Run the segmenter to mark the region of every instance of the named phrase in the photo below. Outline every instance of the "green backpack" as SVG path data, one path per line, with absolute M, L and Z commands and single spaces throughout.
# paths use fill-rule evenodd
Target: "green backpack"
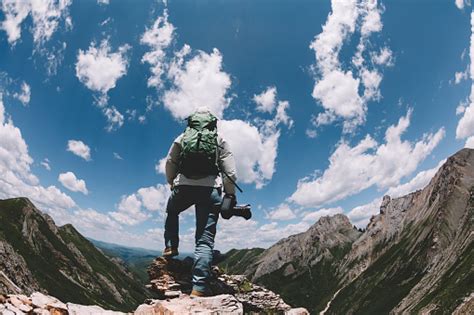
M 204 177 L 210 175 L 218 175 L 219 171 L 217 164 L 217 150 L 218 146 L 217 125 L 217 118 L 209 112 L 199 112 L 192 115 L 187 118 L 187 126 L 184 132 L 181 142 L 181 151 L 178 171 L 187 177 L 194 178 Z

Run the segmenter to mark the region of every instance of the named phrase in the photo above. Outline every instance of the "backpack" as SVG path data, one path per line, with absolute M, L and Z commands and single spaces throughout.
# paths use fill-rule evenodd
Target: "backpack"
M 199 112 L 192 115 L 187 118 L 187 126 L 183 134 L 181 141 L 181 151 L 178 168 L 179 173 L 191 178 L 198 178 L 210 175 L 219 175 L 219 170 L 217 164 L 218 145 L 217 124 L 217 118 L 209 112 Z

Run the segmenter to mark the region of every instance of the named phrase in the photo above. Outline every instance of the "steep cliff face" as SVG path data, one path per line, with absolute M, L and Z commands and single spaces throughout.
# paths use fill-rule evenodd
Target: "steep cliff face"
M 145 289 L 132 274 L 126 272 L 105 256 L 86 239 L 70 225 L 57 227 L 49 216 L 41 212 L 26 198 L 0 200 L 0 262 L 3 272 L 0 276 L 0 283 L 6 283 L 10 285 L 0 285 L 1 293 L 21 293 L 29 294 L 34 291 L 42 290 L 66 301 L 84 304 L 96 304 L 115 309 L 130 310 L 143 301 L 148 295 Z
M 458 305 L 474 291 L 474 253 L 473 249 L 474 197 L 474 150 L 464 149 L 448 159 L 425 189 L 396 199 L 384 198 L 379 215 L 373 218 L 363 236 L 354 243 L 352 249 L 342 263 L 338 271 L 342 280 L 343 288 L 331 303 L 328 313 L 375 313 L 379 312 L 414 313 L 422 311 L 436 313 L 444 313 L 453 312 Z

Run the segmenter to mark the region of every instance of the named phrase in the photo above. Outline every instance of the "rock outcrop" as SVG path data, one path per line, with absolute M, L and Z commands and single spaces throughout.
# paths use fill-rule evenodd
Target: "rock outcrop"
M 215 299 L 225 302 L 226 308 L 235 308 L 234 312 L 238 315 L 242 311 L 246 313 L 253 312 L 263 312 L 293 314 L 310 314 L 304 309 L 292 309 L 292 307 L 283 301 L 279 295 L 261 286 L 252 283 L 243 275 L 230 275 L 224 274 L 216 265 L 212 269 L 212 278 L 210 279 L 209 286 L 211 297 L 202 300 L 196 299 L 190 299 L 188 295 L 192 289 L 191 279 L 192 259 L 188 258 L 183 260 L 171 259 L 166 259 L 159 256 L 149 268 L 150 283 L 148 287 L 159 295 L 160 299 L 171 299 L 167 302 L 159 301 L 153 301 L 155 309 L 167 308 L 168 310 L 177 309 L 182 309 L 181 306 L 188 307 L 204 308 L 199 303 L 205 303 L 206 307 L 215 308 L 211 305 L 219 305 Z M 238 302 L 239 307 L 235 307 L 235 302 Z M 180 314 L 178 311 L 173 314 Z
M 37 292 L 30 294 L 30 296 L 22 295 L 0 295 L 0 313 L 6 315 L 34 314 L 49 315 L 81 315 L 90 314 L 113 315 L 126 315 L 123 313 L 114 311 L 106 310 L 98 306 L 89 306 L 70 303 L 64 303 L 54 297 Z

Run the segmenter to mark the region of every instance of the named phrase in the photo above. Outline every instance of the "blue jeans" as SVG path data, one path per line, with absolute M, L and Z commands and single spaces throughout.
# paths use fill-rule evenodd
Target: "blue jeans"
M 182 185 L 174 188 L 167 204 L 167 217 L 165 223 L 165 230 L 164 235 L 166 247 L 178 247 L 179 243 L 179 214 L 191 206 L 195 204 L 196 214 L 196 222 L 195 245 L 193 273 L 193 289 L 204 293 L 207 289 L 207 282 L 210 277 L 211 264 L 213 256 L 214 240 L 216 233 L 216 227 L 219 214 L 214 205 L 221 203 L 221 189 L 211 187 Z

